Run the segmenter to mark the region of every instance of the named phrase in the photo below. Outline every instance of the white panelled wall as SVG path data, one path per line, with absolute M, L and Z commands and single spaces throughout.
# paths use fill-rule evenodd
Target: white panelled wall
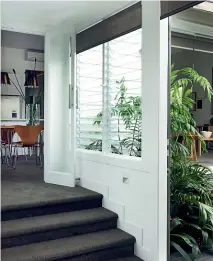
M 143 1 L 142 16 L 142 110 L 143 114 L 142 145 L 142 158 L 137 158 L 117 155 L 79 149 L 75 150 L 75 139 L 74 126 L 70 126 L 70 122 L 69 105 L 69 87 L 71 72 L 74 78 L 75 56 L 72 52 L 72 64 L 70 72 L 69 57 L 69 35 L 73 37 L 73 32 L 70 31 L 71 21 L 66 21 L 46 34 L 45 41 L 45 73 L 46 77 L 45 110 L 45 181 L 51 183 L 74 187 L 74 177 L 80 177 L 80 186 L 102 193 L 104 197 L 103 206 L 119 214 L 119 221 L 118 226 L 136 237 L 135 254 L 147 261 L 167 261 L 167 107 L 168 75 L 168 19 L 160 20 L 160 1 Z M 72 77 L 72 84 L 75 91 L 75 81 Z M 75 105 L 72 110 L 72 116 L 75 116 Z
M 45 133 L 44 138 L 45 144 L 44 153 L 45 157 L 44 172 L 44 176 L 45 182 L 67 186 L 74 186 L 74 169 L 72 165 L 71 158 L 73 154 L 71 151 L 71 144 L 70 112 L 69 108 L 70 102 L 70 96 L 69 98 L 70 91 L 69 87 L 70 81 L 70 35 L 53 29 L 52 31 L 47 33 L 45 39 L 45 103 Z

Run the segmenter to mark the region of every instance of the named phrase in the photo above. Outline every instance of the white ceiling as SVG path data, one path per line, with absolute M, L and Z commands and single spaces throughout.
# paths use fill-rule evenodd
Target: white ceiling
M 213 2 L 203 2 L 193 7 L 195 8 L 196 9 L 197 9 L 209 12 L 213 12 Z
M 97 1 L 1 1 L 1 29 L 26 33 L 39 34 L 44 34 L 48 29 L 62 21 L 70 18 L 75 26 L 77 32 L 82 30 L 87 27 L 109 16 L 130 5 L 136 1 L 127 0 L 123 1 Z
M 180 20 L 187 21 L 197 24 L 205 25 L 208 26 L 213 27 L 213 12 L 209 10 L 213 10 L 213 3 L 202 3 L 202 5 L 201 4 L 189 9 L 188 9 L 173 16 L 171 16 Z M 203 8 L 207 6 L 203 4 L 207 4 L 209 12 L 205 9 Z

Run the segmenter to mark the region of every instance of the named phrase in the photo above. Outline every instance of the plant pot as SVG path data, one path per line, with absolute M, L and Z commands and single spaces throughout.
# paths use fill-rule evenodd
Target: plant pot
M 211 137 L 212 136 L 212 132 L 208 131 L 201 131 L 201 135 L 205 138 L 207 139 Z

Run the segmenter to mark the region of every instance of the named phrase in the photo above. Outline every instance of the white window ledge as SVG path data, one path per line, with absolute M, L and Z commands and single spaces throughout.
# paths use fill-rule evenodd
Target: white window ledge
M 143 159 L 138 157 L 133 157 L 121 155 L 111 154 L 105 154 L 101 152 L 96 151 L 92 151 L 84 149 L 77 149 L 77 158 L 79 159 L 91 161 L 99 163 L 101 163 L 114 166 L 121 167 L 126 169 L 130 169 L 145 172 L 149 173 L 148 172 L 145 167 L 145 165 L 143 168 Z

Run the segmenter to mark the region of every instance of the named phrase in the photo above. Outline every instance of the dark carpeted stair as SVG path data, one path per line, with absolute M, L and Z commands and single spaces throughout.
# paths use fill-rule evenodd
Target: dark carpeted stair
M 116 214 L 101 207 L 102 201 L 102 195 L 97 193 L 91 196 L 78 197 L 57 201 L 50 200 L 29 205 L 4 207 L 2 210 L 2 261 L 52 261 L 54 260 L 61 261 L 65 260 L 76 261 L 140 261 L 141 260 L 133 256 L 135 239 L 134 237 L 116 228 L 117 226 L 117 216 Z
M 112 259 L 109 261 L 141 261 L 141 259 L 137 257 L 133 256 L 129 256 L 131 257 L 125 257 Z
M 1 210 L 2 210 L 1 219 L 3 221 L 21 218 L 28 217 L 53 214 L 73 211 L 77 210 L 97 208 L 102 206 L 102 200 L 103 196 L 100 194 L 96 194 L 92 193 L 95 195 L 88 195 L 72 197 L 71 198 L 56 200 L 58 199 L 38 202 L 28 204 L 3 206 Z

